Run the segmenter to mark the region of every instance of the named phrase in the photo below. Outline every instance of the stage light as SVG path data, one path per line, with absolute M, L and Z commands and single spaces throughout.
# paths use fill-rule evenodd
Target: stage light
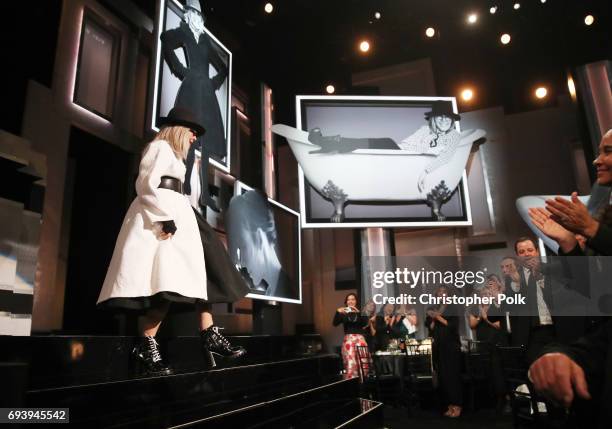
M 467 18 L 467 22 L 470 24 L 475 24 L 478 20 L 478 15 L 475 13 L 470 13 Z
M 364 40 L 365 41 L 361 41 L 359 47 L 360 50 L 365 53 L 369 51 L 370 49 L 370 44 L 368 41 Z
M 375 18 L 378 19 L 382 18 L 381 17 L 381 13 L 380 12 L 376 12 L 375 14 Z
M 425 33 L 427 37 L 431 38 L 435 36 L 435 29 L 432 27 L 428 27 L 430 28 L 427 28 Z
M 573 76 L 569 76 L 567 80 L 568 92 L 569 90 L 570 95 L 573 100 L 576 100 L 576 89 L 574 81 L 572 77 Z
M 518 3 L 514 3 L 513 8 L 516 10 L 520 9 L 521 6 L 520 3 L 516 2 Z
M 461 93 L 461 97 L 464 101 L 468 102 L 472 100 L 474 96 L 474 91 L 470 88 L 464 88 Z
M 274 8 L 272 4 L 270 3 L 266 3 L 264 8 L 265 12 L 269 14 L 272 13 L 272 12 Z
M 335 92 L 335 88 L 334 86 L 330 84 L 331 85 L 327 85 L 326 90 L 327 93 L 330 94 L 334 94 Z
M 510 43 L 511 39 L 511 38 L 510 34 L 506 33 L 505 33 L 501 36 L 500 40 L 502 44 L 506 45 Z
M 493 6 L 489 9 L 490 13 L 491 14 L 495 14 L 497 11 L 497 6 Z
M 588 26 L 592 25 L 593 24 L 595 19 L 594 18 L 592 15 L 587 15 L 584 20 L 585 24 Z
M 539 99 L 543 99 L 546 97 L 548 93 L 547 88 L 543 87 L 538 87 L 535 91 L 535 96 Z

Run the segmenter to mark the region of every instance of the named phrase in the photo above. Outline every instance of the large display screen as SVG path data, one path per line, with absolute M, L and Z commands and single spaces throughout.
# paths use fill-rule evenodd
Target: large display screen
M 156 24 L 156 52 L 151 129 L 159 131 L 158 119 L 167 115 L 171 108 L 177 105 L 187 107 L 193 111 L 207 130 L 203 137 L 205 146 L 211 151 L 210 160 L 215 166 L 226 172 L 230 171 L 231 148 L 230 144 L 232 53 L 205 27 L 206 17 L 204 13 L 185 7 L 175 0 L 160 0 L 159 12 Z
M 350 96 L 298 96 L 296 100 L 297 130 L 277 124 L 272 130 L 287 138 L 299 165 L 300 207 L 303 227 L 324 228 L 435 226 L 471 226 L 471 219 L 465 168 L 474 141 L 482 138 L 484 132 L 480 130 L 460 131 L 455 99 L 451 97 L 372 97 Z
M 247 297 L 257 299 L 295 303 L 302 303 L 301 281 L 301 250 L 300 215 L 289 208 L 267 197 L 263 192 L 251 188 L 240 182 L 236 182 L 235 193 L 225 217 L 229 255 L 251 289 Z

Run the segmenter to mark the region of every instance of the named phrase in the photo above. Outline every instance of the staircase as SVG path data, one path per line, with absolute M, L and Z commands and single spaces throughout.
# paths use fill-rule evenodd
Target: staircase
M 336 354 L 299 355 L 295 351 L 296 338 L 281 336 L 251 336 L 229 337 L 232 344 L 245 346 L 249 357 L 238 362 L 222 364 L 213 369 L 206 368 L 198 337 L 181 337 L 160 341 L 163 355 L 175 370 L 174 376 L 134 378 L 129 374 L 129 356 L 135 341 L 134 337 L 56 336 L 18 337 L 0 336 L 0 379 L 10 373 L 14 389 L 11 397 L 1 400 L 9 406 L 70 408 L 70 423 L 89 428 L 110 428 L 145 427 L 156 428 L 182 427 L 269 428 L 382 428 L 382 407 L 376 402 L 359 399 L 359 383 L 357 379 L 344 380 L 340 377 L 341 361 Z

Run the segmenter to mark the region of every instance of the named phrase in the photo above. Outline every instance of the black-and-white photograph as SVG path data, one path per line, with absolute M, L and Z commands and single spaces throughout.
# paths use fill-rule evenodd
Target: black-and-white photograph
M 230 143 L 232 54 L 206 27 L 206 13 L 199 0 L 187 0 L 184 6 L 176 0 L 160 0 L 157 30 L 155 77 L 151 126 L 154 130 L 158 130 L 158 119 L 167 115 L 171 108 L 179 106 L 192 110 L 207 131 L 197 142 L 197 146 L 211 163 L 225 172 L 230 171 Z M 207 167 L 207 163 L 202 163 L 202 167 Z
M 235 195 L 230 202 L 229 208 L 225 216 L 228 245 L 228 253 L 252 291 L 246 297 L 275 301 L 301 303 L 301 255 L 300 222 L 298 213 L 267 197 L 262 191 L 251 188 L 240 182 L 236 182 Z
M 454 97 L 378 97 L 334 96 L 298 96 L 296 100 L 297 128 L 277 124 L 272 128 L 275 133 L 286 138 L 299 164 L 300 203 L 303 227 L 351 227 L 456 226 L 471 225 L 471 218 L 465 169 L 473 145 L 484 139 L 484 130 L 461 130 Z

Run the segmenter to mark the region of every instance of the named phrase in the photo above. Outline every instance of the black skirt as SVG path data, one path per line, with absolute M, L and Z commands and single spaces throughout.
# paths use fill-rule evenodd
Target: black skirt
M 214 230 L 198 212 L 194 210 L 204 250 L 207 278 L 207 303 L 231 303 L 239 300 L 246 296 L 250 291 L 249 287 L 231 260 L 225 247 Z
M 152 296 L 121 298 L 112 298 L 99 304 L 101 308 L 111 310 L 130 310 L 143 311 L 153 307 L 157 307 L 167 302 L 183 304 L 195 304 L 199 302 L 204 304 L 223 303 L 232 303 L 245 297 L 250 291 L 248 286 L 231 260 L 223 244 L 214 230 L 198 212 L 194 210 L 204 250 L 205 262 L 207 277 L 207 300 L 188 297 L 172 292 L 161 292 Z

